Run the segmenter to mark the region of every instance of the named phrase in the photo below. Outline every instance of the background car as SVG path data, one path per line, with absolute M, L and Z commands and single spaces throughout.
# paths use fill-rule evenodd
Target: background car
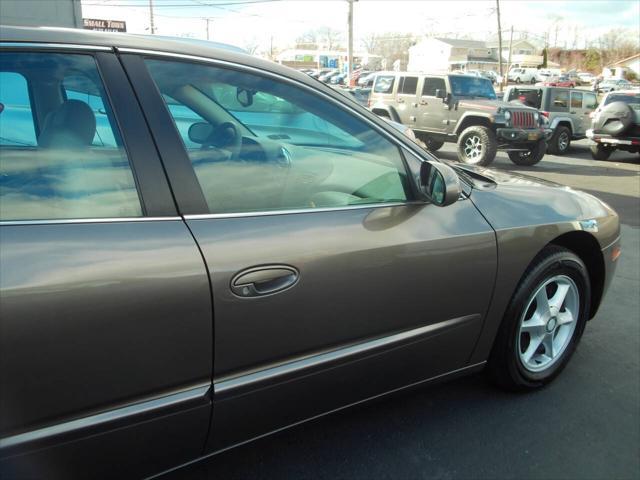
M 533 84 L 537 81 L 536 76 L 539 70 L 535 68 L 511 68 L 507 75 L 507 80 L 517 83 L 529 83 Z
M 564 87 L 575 88 L 576 82 L 572 80 L 566 75 L 562 75 L 558 76 L 552 76 L 543 82 L 543 86 L 547 86 Z
M 628 80 L 622 79 L 606 79 L 598 85 L 598 92 L 602 93 L 606 93 L 617 90 L 623 90 L 628 89 L 633 85 Z
M 621 150 L 633 153 L 640 153 L 640 90 L 615 90 L 606 94 L 597 109 L 591 116 L 593 120 L 591 129 L 587 131 L 587 135 L 594 143 L 591 147 L 592 157 L 597 160 L 607 160 L 615 150 Z
M 580 72 L 582 73 L 578 73 L 578 76 L 581 84 L 585 85 L 589 85 L 593 83 L 594 82 L 596 78 L 593 74 L 584 72 Z
M 595 93 L 584 90 L 556 87 L 549 87 L 537 86 L 509 86 L 505 92 L 505 100 L 511 102 L 515 101 L 539 110 L 542 116 L 548 120 L 548 127 L 553 133 L 547 140 L 547 152 L 556 155 L 564 155 L 570 147 L 571 141 L 585 138 L 586 132 L 590 125 L 590 116 L 597 106 L 598 102 Z

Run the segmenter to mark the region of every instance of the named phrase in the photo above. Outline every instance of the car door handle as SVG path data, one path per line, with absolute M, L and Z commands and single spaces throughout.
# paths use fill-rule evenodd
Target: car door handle
M 575 114 L 578 112 L 574 111 L 571 111 L 570 114 Z
M 422 100 L 418 103 L 421 105 L 428 105 L 428 102 L 426 100 Z
M 233 293 L 241 297 L 253 297 L 273 294 L 290 288 L 296 284 L 299 278 L 299 272 L 293 267 L 286 265 L 267 265 L 265 266 L 251 267 L 236 274 L 231 281 L 230 287 Z
M 404 99 L 400 98 L 398 98 L 397 101 L 397 103 L 404 103 Z

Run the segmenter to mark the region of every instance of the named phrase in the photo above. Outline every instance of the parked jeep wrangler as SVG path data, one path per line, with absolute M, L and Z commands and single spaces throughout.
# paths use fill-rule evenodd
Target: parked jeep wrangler
M 497 100 L 491 81 L 482 77 L 455 74 L 435 75 L 420 73 L 396 72 L 379 72 L 375 79 L 369 102 L 370 109 L 375 113 L 411 127 L 419 139 L 423 140 L 430 150 L 436 151 L 446 142 L 457 142 L 459 160 L 466 163 L 485 166 L 493 161 L 498 149 L 507 151 L 510 159 L 518 165 L 533 165 L 541 160 L 546 150 L 545 130 L 543 120 L 536 109 L 521 105 L 515 105 Z
M 549 128 L 554 132 L 547 143 L 547 152 L 556 155 L 563 155 L 568 151 L 571 141 L 585 138 L 586 132 L 590 125 L 590 114 L 597 108 L 597 98 L 595 93 L 570 88 L 539 86 L 529 86 L 525 87 L 511 86 L 505 90 L 504 100 L 508 102 L 517 102 L 536 109 L 549 120 Z
M 594 143 L 591 147 L 592 157 L 597 160 L 607 160 L 613 151 L 617 149 L 633 153 L 640 153 L 640 91 L 613 91 L 605 95 L 600 105 L 593 115 L 592 128 L 585 133 Z

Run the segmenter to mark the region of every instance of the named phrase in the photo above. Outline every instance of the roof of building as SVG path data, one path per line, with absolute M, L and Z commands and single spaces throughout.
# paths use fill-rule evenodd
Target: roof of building
M 514 40 L 512 43 L 512 47 L 515 47 L 521 44 L 525 43 L 535 48 L 535 46 L 530 40 L 526 39 L 517 39 L 519 40 Z M 497 41 L 490 41 L 492 42 L 487 42 L 486 45 L 489 48 L 499 48 L 499 42 Z M 503 38 L 502 45 L 503 49 L 504 49 L 509 47 L 509 41 Z
M 461 39 L 439 38 L 434 39 L 450 45 L 457 48 L 486 48 L 486 44 L 484 41 L 472 40 Z
M 620 60 L 611 64 L 612 65 L 619 65 L 633 59 L 638 58 L 640 57 L 640 52 Z

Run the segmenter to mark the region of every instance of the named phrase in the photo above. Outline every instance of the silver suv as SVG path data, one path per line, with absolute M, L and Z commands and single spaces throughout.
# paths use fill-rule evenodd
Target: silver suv
M 395 72 L 380 72 L 376 77 L 368 105 L 374 113 L 411 127 L 419 139 L 423 140 L 431 151 L 437 150 L 446 142 L 457 142 L 458 159 L 466 164 L 489 165 L 494 159 L 498 149 L 507 150 L 510 160 L 519 165 L 533 165 L 541 160 L 546 150 L 544 120 L 537 110 L 523 105 L 515 105 L 497 100 L 491 80 L 482 77 L 459 74 L 436 75 L 421 73 Z
M 585 138 L 587 130 L 590 126 L 590 115 L 598 106 L 596 94 L 588 91 L 568 88 L 539 86 L 528 86 L 524 87 L 510 86 L 505 92 L 504 97 L 505 101 L 522 104 L 540 110 L 542 115 L 548 119 L 550 128 L 553 133 L 547 144 L 548 154 L 563 155 L 568 151 L 571 141 Z

